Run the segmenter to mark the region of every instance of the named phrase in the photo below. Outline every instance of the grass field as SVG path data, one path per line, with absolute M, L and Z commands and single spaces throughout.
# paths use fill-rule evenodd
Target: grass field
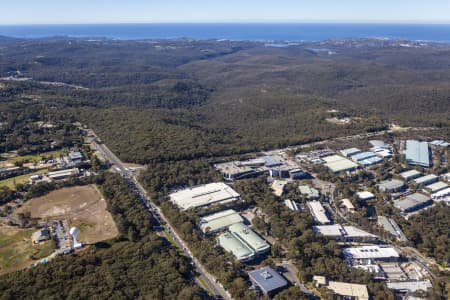
M 79 240 L 85 243 L 92 243 L 113 238 L 119 233 L 110 213 L 107 211 L 106 203 L 101 194 L 95 185 L 89 185 L 87 186 L 82 186 L 66 188 L 54 191 L 42 197 L 32 199 L 28 201 L 20 208 L 15 211 L 16 214 L 22 212 L 29 211 L 33 218 L 38 218 L 52 220 L 64 219 L 68 221 L 69 226 L 77 226 L 79 229 Z
M 23 184 L 28 182 L 30 177 L 30 176 L 34 175 L 47 173 L 49 171 L 46 169 L 41 169 L 39 171 L 22 175 L 6 179 L 2 180 L 0 180 L 0 187 L 3 186 L 5 186 L 11 189 L 15 189 L 15 185 L 18 184 Z
M 21 229 L 5 225 L 0 225 L 0 274 L 2 274 L 26 267 L 37 260 L 45 257 L 51 254 L 55 249 L 55 245 L 53 240 L 46 241 L 38 245 L 33 245 L 31 241 L 31 234 L 37 229 Z
M 37 154 L 28 155 L 20 156 L 15 156 L 11 157 L 10 155 L 4 158 L 8 158 L 8 161 L 14 164 L 15 162 L 20 161 L 25 161 L 37 163 L 41 161 L 44 158 L 49 158 L 51 157 L 56 158 L 61 156 L 62 155 L 67 154 L 67 150 L 55 150 L 57 151 L 53 151 Z

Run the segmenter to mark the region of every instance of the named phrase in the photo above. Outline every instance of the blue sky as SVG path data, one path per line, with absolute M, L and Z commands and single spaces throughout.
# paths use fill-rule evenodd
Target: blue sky
M 179 22 L 316 22 L 320 21 L 339 22 L 383 22 L 434 23 L 450 23 L 450 0 L 271 0 L 158 0 L 46 0 L 3 0 L 0 7 L 0 24 L 27 24 L 126 23 Z

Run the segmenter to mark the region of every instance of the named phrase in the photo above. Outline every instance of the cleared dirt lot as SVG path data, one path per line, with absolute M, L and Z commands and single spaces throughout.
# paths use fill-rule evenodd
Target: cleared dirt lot
M 93 243 L 115 237 L 119 233 L 110 213 L 106 210 L 106 203 L 101 194 L 98 190 L 95 185 L 84 186 L 65 188 L 54 191 L 42 197 L 32 199 L 28 201 L 19 209 L 15 213 L 30 211 L 32 218 L 40 218 L 46 220 L 57 220 L 62 219 L 67 220 L 70 226 L 76 226 L 80 229 L 79 240 L 85 243 Z

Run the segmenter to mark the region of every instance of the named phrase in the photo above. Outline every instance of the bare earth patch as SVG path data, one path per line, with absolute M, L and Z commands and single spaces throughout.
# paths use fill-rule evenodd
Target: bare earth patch
M 110 239 L 118 235 L 118 231 L 110 213 L 107 210 L 106 202 L 95 185 L 84 186 L 65 188 L 59 190 L 53 191 L 45 196 L 32 199 L 26 202 L 16 213 L 28 211 L 33 218 L 40 218 L 46 220 L 55 220 L 62 219 L 67 220 L 70 226 L 76 226 L 80 229 L 79 240 L 85 243 L 93 243 L 104 240 Z

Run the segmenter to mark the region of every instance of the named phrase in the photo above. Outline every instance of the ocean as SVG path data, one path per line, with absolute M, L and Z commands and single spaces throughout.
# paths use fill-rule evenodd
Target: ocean
M 257 23 L 248 24 L 228 23 L 191 23 L 187 24 L 174 23 L 170 24 L 111 24 L 81 25 L 4 25 L 0 26 L 0 36 L 5 36 L 23 38 L 39 38 L 60 36 L 82 38 L 105 38 L 125 40 L 183 38 L 202 39 L 251 40 L 258 41 L 318 41 L 330 39 L 351 38 L 378 38 L 401 39 L 419 41 L 450 42 L 450 24 L 358 24 L 306 23 L 281 23 L 277 24 Z

